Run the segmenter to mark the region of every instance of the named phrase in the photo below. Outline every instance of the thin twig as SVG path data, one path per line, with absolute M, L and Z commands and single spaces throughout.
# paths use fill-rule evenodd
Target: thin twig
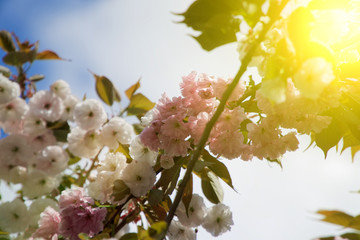
M 117 215 L 121 214 L 122 210 L 122 209 L 125 205 L 130 200 L 135 196 L 131 195 L 125 200 L 125 202 L 117 207 L 117 209 L 112 215 L 109 219 L 104 225 L 104 229 L 105 228 L 110 224 L 113 222 Z
M 98 161 L 98 157 L 102 150 L 102 148 L 92 160 L 92 163 L 89 169 L 85 172 L 85 176 L 83 177 L 79 176 L 78 183 L 77 185 L 81 187 L 82 187 L 86 180 L 89 176 L 91 172 L 94 168 L 97 161 Z

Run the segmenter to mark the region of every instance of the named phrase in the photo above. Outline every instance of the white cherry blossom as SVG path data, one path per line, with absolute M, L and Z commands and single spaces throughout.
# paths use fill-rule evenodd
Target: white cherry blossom
M 76 104 L 74 111 L 74 119 L 77 125 L 81 128 L 85 130 L 89 130 L 96 129 L 100 128 L 105 122 L 107 120 L 107 116 L 105 111 L 102 105 L 98 100 L 94 99 L 87 99 L 83 101 Z

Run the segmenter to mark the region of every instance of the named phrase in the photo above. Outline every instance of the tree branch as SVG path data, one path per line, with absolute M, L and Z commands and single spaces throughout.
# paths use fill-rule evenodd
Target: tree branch
M 271 5 L 269 9 L 270 16 L 270 20 L 266 25 L 265 23 L 263 29 L 260 33 L 259 36 L 252 45 L 248 52 L 247 52 L 235 77 L 226 89 L 222 97 L 219 105 L 214 115 L 206 125 L 205 129 L 201 138 L 195 150 L 191 159 L 188 163 L 186 172 L 179 187 L 173 203 L 170 209 L 166 220 L 168 229 L 173 218 L 176 210 L 179 204 L 183 194 L 186 185 L 190 178 L 193 169 L 197 161 L 200 156 L 202 151 L 205 146 L 211 131 L 213 127 L 223 111 L 225 107 L 227 101 L 231 95 L 233 91 L 239 82 L 241 77 L 247 69 L 252 57 L 261 41 L 264 39 L 267 32 L 275 21 L 280 17 L 280 14 L 285 5 L 287 4 L 288 0 L 284 0 L 277 6 Z

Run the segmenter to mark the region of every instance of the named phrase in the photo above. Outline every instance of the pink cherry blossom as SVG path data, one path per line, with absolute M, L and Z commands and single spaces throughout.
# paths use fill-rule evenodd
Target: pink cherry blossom
M 181 97 L 173 97 L 172 99 L 168 98 L 166 94 L 164 93 L 161 98 L 158 102 L 156 106 L 159 112 L 158 117 L 160 119 L 165 119 L 173 115 L 178 115 L 178 116 L 183 118 L 185 117 L 187 113 L 187 109 L 185 105 L 184 104 L 184 99 Z
M 156 120 L 152 122 L 151 125 L 147 127 L 141 132 L 140 137 L 141 141 L 145 146 L 154 151 L 158 151 L 160 146 L 160 141 L 158 137 L 159 132 L 160 134 L 161 121 L 157 120 Z
M 199 141 L 207 124 L 211 117 L 207 112 L 200 112 L 196 117 L 192 116 L 190 116 L 188 122 L 189 122 L 189 126 L 191 131 L 191 135 L 194 140 L 194 142 L 196 145 Z
M 241 132 L 237 131 L 234 131 L 226 130 L 224 131 L 218 131 L 217 134 L 213 134 L 216 135 L 210 139 L 210 149 L 213 154 L 222 156 L 228 159 L 232 159 L 236 158 L 240 156 L 243 150 L 244 146 L 244 138 Z
M 60 209 L 64 209 L 70 206 L 74 206 L 77 207 L 82 206 L 88 204 L 94 204 L 94 200 L 90 197 L 86 196 L 83 188 L 76 188 L 72 189 L 68 189 L 63 191 L 60 197 L 59 201 L 59 205 Z
M 103 230 L 103 222 L 106 216 L 107 212 L 105 208 L 91 208 L 91 206 L 77 206 L 73 205 L 61 210 L 60 214 L 61 218 L 61 221 L 59 229 L 61 235 L 62 235 L 68 239 L 72 240 L 76 240 L 80 239 L 77 235 L 81 233 L 86 233 L 91 237 Z
M 184 123 L 183 118 L 182 118 L 177 115 L 169 116 L 169 117 L 163 121 L 163 125 L 161 127 L 161 134 L 162 134 L 168 137 L 173 138 L 183 139 L 189 135 L 189 131 L 188 124 Z
M 46 240 L 50 240 L 59 233 L 59 227 L 61 220 L 60 213 L 56 211 L 52 208 L 51 207 L 47 207 L 43 213 L 41 213 L 39 223 L 39 227 L 32 235 L 33 238 L 43 238 Z
M 190 143 L 187 141 L 183 139 L 177 138 L 172 138 L 165 135 L 161 135 L 160 137 L 162 142 L 161 147 L 165 152 L 165 154 L 172 156 L 186 156 L 189 148 L 190 148 Z

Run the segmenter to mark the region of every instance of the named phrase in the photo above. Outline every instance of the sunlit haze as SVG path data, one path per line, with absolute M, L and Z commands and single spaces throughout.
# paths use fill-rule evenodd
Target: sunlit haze
M 183 19 L 173 13 L 183 13 L 193 1 L 189 0 L 166 1 L 154 0 L 90 1 L 80 0 L 76 1 L 68 0 L 53 4 L 49 1 L 37 1 L 16 0 L 0 2 L 0 28 L 16 33 L 22 40 L 39 41 L 41 50 L 50 49 L 69 61 L 53 61 L 34 65 L 33 73 L 41 73 L 46 75 L 46 81 L 38 87 L 48 89 L 48 85 L 58 79 L 63 79 L 69 82 L 74 93 L 81 99 L 85 93 L 88 97 L 96 97 L 93 78 L 89 71 L 106 76 L 113 81 L 121 94 L 141 77 L 141 87 L 139 91 L 156 103 L 164 91 L 170 97 L 180 95 L 179 83 L 182 77 L 194 70 L 227 78 L 235 75 L 240 64 L 235 42 L 208 52 L 202 50 L 200 46 L 190 35 L 197 34 L 178 22 Z M 360 212 L 359 195 L 351 193 L 360 190 L 359 155 L 352 163 L 350 153 L 346 150 L 341 156 L 331 149 L 326 160 L 322 151 L 318 148 L 310 148 L 305 151 L 310 143 L 308 137 L 300 136 L 300 149 L 294 153 L 289 153 L 284 156 L 282 169 L 277 164 L 255 159 L 248 163 L 237 159 L 231 161 L 224 159 L 229 169 L 237 192 L 222 184 L 225 190 L 224 203 L 230 206 L 233 212 L 234 224 L 231 231 L 217 238 L 227 240 L 309 240 L 320 236 L 342 233 L 339 227 L 320 222 L 316 211 L 320 209 L 336 209 L 354 213 Z M 314 26 L 313 38 L 323 42 L 334 48 L 348 36 L 359 33 L 359 29 L 355 29 L 351 21 L 359 21 L 360 17 L 349 10 L 340 10 L 333 12 L 323 13 L 319 12 L 316 16 L 321 20 Z M 351 50 L 346 53 L 338 52 L 339 59 L 360 58 L 357 50 Z M 212 239 L 211 235 L 201 228 L 198 234 L 198 239 Z M 197 192 L 201 193 L 198 180 L 195 179 Z M 349 44 L 353 47 L 359 41 Z M 8 201 L 7 196 L 2 197 Z

